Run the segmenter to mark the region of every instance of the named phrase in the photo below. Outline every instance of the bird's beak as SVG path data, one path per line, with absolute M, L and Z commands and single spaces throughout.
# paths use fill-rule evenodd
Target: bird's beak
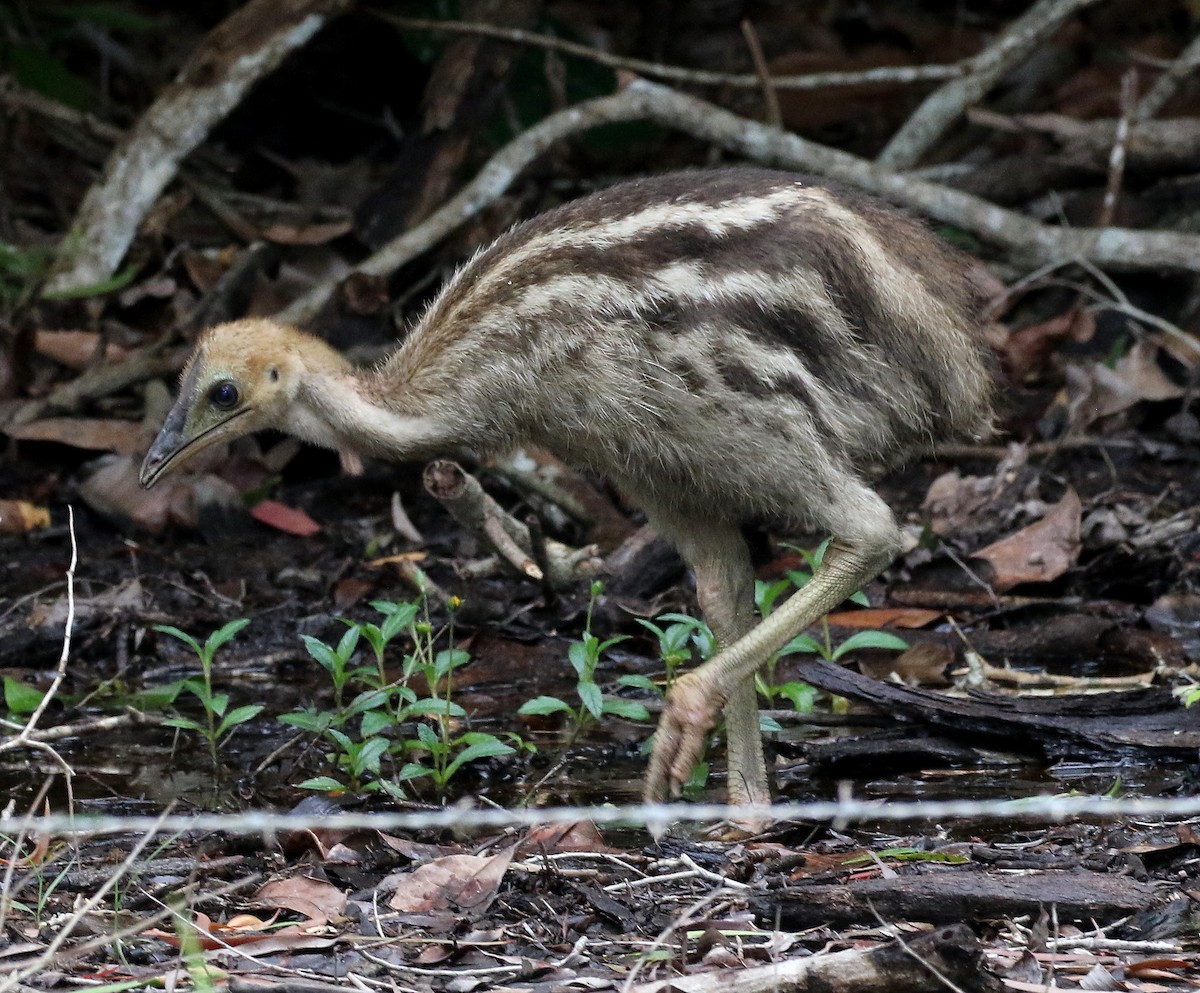
M 169 413 L 160 431 L 150 447 L 143 461 L 139 477 L 141 485 L 146 488 L 153 486 L 162 475 L 179 467 L 203 450 L 220 441 L 232 433 L 231 422 L 242 416 L 251 412 L 251 408 L 245 407 L 233 413 L 227 418 L 189 437 L 187 427 L 188 404 L 182 394 Z

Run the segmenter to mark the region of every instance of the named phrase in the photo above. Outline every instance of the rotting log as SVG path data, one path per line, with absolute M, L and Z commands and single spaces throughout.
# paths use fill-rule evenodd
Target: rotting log
M 983 951 L 975 934 L 965 925 L 946 926 L 911 940 L 899 940 L 864 950 L 856 949 L 784 961 L 738 971 L 722 970 L 635 985 L 631 993 L 801 993 L 806 990 L 827 993 L 935 993 L 948 989 L 987 990 L 998 988 L 996 981 L 983 967 Z

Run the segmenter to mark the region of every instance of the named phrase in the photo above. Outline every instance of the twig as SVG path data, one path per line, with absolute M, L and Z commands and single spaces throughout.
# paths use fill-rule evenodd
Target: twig
M 116 867 L 107 881 L 90 897 L 74 910 L 70 917 L 61 925 L 54 937 L 33 962 L 9 974 L 0 985 L 0 993 L 6 993 L 33 977 L 42 973 L 48 964 L 54 961 L 59 950 L 79 926 L 105 898 L 110 891 L 122 881 L 145 848 L 157 836 L 159 824 L 157 823 L 152 829 L 144 832 L 120 865 Z M 172 812 L 169 806 L 157 822 L 161 822 Z
M 497 553 L 521 574 L 538 582 L 544 581 L 555 591 L 569 589 L 585 577 L 594 575 L 598 568 L 593 545 L 576 550 L 553 540 L 545 541 L 546 568 L 542 570 L 534 560 L 529 529 L 498 505 L 483 489 L 477 480 L 451 460 L 437 460 L 427 465 L 424 475 L 426 489 L 445 506 L 458 523 L 473 533 L 482 535 Z
M 1008 70 L 1024 59 L 1035 46 L 1046 39 L 1075 12 L 1099 0 L 1039 0 L 1008 27 L 995 42 L 976 58 L 968 75 L 950 81 L 930 94 L 888 143 L 877 159 L 879 164 L 897 170 L 910 169 L 965 110 L 983 97 Z
M 35 741 L 33 737 L 40 720 L 55 697 L 64 679 L 69 659 L 75 614 L 74 581 L 75 572 L 78 562 L 78 549 L 74 523 L 73 505 L 68 504 L 68 526 L 71 548 L 71 557 L 66 572 L 67 613 L 65 621 L 62 647 L 53 680 L 19 734 L 0 742 L 0 753 L 20 747 L 41 747 L 55 756 L 67 775 L 69 781 L 74 774 L 69 765 L 48 746 Z
M 743 89 L 757 88 L 762 84 L 758 74 L 737 74 L 673 66 L 651 61 L 615 55 L 589 46 L 534 32 L 482 23 L 445 21 L 398 16 L 379 9 L 371 9 L 371 13 L 401 29 L 486 37 L 518 44 L 525 44 L 573 55 L 615 69 L 682 84 L 727 86 Z M 887 66 L 858 71 L 839 71 L 774 77 L 772 83 L 776 89 L 806 90 L 875 83 L 905 84 L 958 78 L 969 70 L 975 60 L 970 59 L 954 64 L 915 66 Z
M 176 173 L 179 164 L 238 103 L 255 82 L 275 69 L 287 54 L 304 45 L 327 21 L 349 7 L 349 0 L 295 0 L 283 6 L 275 0 L 250 0 L 213 29 L 185 65 L 176 79 L 143 114 L 109 158 L 102 176 L 89 190 L 66 237 L 46 288 L 52 292 L 71 291 L 98 284 L 111 277 L 130 245 L 141 220 Z
M 1110 226 L 1115 215 L 1117 202 L 1124 178 L 1126 161 L 1126 153 L 1136 93 L 1137 74 L 1135 69 L 1130 69 L 1122 76 L 1120 99 L 1120 114 L 1116 126 L 1109 157 L 1107 181 L 1097 226 L 1102 228 Z
M 767 125 L 777 128 L 782 128 L 782 115 L 775 87 L 769 71 L 759 37 L 749 18 L 741 20 L 740 27 L 750 53 L 756 74 L 759 80 L 764 102 L 764 114 Z
M 649 120 L 712 142 L 753 161 L 816 173 L 866 190 L 970 232 L 1017 255 L 1025 263 L 1033 265 L 1079 259 L 1116 269 L 1147 271 L 1173 269 L 1200 272 L 1200 236 L 1171 232 L 1150 232 L 1118 228 L 1060 228 L 1047 225 L 949 187 L 898 174 L 856 156 L 741 117 L 705 101 L 644 80 L 635 80 L 614 95 L 590 100 L 547 117 L 503 147 L 461 191 L 419 225 L 387 244 L 351 271 L 373 276 L 388 276 L 502 196 L 522 170 L 562 138 L 614 121 Z M 332 296 L 339 282 L 335 279 L 322 282 L 276 315 L 281 319 L 301 324 L 311 321 Z
M 1193 72 L 1200 64 L 1200 35 L 1196 36 L 1185 48 L 1169 67 L 1142 98 L 1133 115 L 1134 121 L 1142 121 L 1157 115 L 1175 93 L 1185 78 Z

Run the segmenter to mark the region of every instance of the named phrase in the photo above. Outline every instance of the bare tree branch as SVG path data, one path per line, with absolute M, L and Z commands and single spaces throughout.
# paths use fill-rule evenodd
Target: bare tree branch
M 896 170 L 910 169 L 965 110 L 981 99 L 1009 69 L 1024 59 L 1035 46 L 1049 37 L 1058 27 L 1078 10 L 1099 0 L 1039 0 L 1027 12 L 1011 24 L 995 42 L 976 58 L 969 74 L 945 84 L 929 96 L 892 138 L 877 159 L 880 164 Z
M 547 117 L 502 148 L 466 187 L 422 223 L 389 243 L 352 270 L 372 276 L 389 276 L 502 195 L 523 169 L 561 139 L 613 121 L 648 120 L 716 144 L 756 162 L 816 173 L 866 190 L 940 221 L 967 230 L 1032 265 L 1078 258 L 1110 269 L 1200 271 L 1200 235 L 1112 228 L 1061 228 L 1047 225 L 965 193 L 947 187 L 894 172 L 856 156 L 741 117 L 705 101 L 644 80 L 635 80 L 616 94 L 583 103 Z M 332 296 L 338 282 L 326 281 L 292 303 L 277 316 L 300 324 L 312 320 Z
M 255 83 L 276 68 L 286 55 L 305 44 L 327 21 L 349 7 L 349 0 L 250 0 L 210 32 L 174 81 L 147 110 L 109 156 L 103 175 L 89 190 L 66 237 L 46 288 L 49 293 L 63 293 L 95 285 L 112 276 L 135 236 L 139 223 L 175 174 L 179 164 L 242 99 Z

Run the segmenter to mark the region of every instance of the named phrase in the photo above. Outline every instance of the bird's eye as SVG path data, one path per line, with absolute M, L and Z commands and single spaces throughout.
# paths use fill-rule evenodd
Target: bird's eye
M 209 393 L 209 399 L 213 406 L 227 410 L 232 408 L 238 403 L 239 395 L 237 388 L 233 383 L 226 381 L 214 384 Z

